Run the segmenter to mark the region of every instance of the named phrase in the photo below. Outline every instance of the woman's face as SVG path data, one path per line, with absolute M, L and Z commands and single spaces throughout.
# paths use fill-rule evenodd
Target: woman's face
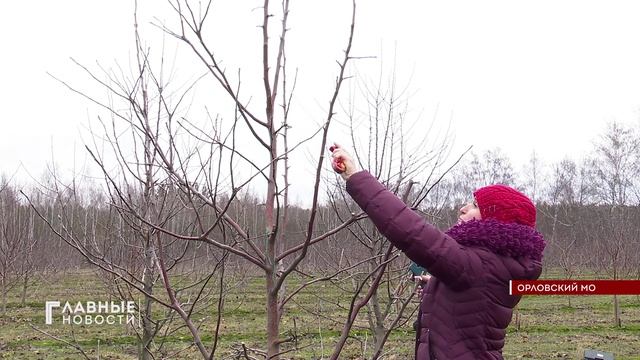
M 467 222 L 471 220 L 481 220 L 481 215 L 480 210 L 477 205 L 475 201 L 473 201 L 460 208 L 459 213 L 459 219 L 458 223 Z

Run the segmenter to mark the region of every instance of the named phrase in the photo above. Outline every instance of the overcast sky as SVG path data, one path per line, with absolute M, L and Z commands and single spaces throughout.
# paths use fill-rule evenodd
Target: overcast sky
M 388 74 L 395 58 L 397 80 L 410 88 L 411 117 L 423 119 L 426 128 L 433 119 L 445 125 L 452 118 L 456 150 L 473 145 L 479 150 L 500 146 L 516 165 L 523 163 L 534 149 L 545 162 L 557 161 L 566 156 L 578 158 L 590 149 L 592 139 L 604 130 L 606 122 L 613 120 L 638 125 L 640 110 L 640 1 L 488 1 L 360 0 L 358 6 L 354 55 L 378 58 L 357 60 L 358 75 L 376 80 L 381 65 Z M 52 158 L 61 166 L 72 167 L 74 155 L 77 163 L 85 161 L 83 130 L 97 113 L 94 107 L 53 80 L 46 72 L 96 93 L 82 72 L 69 61 L 70 56 L 93 67 L 98 60 L 104 67 L 127 66 L 132 52 L 132 1 L 119 0 L 107 1 L 69 0 L 61 1 L 4 1 L 0 15 L 2 42 L 0 102 L 0 172 L 9 175 L 20 169 L 38 178 Z M 350 0 L 291 1 L 289 55 L 299 72 L 296 115 L 318 125 L 324 119 L 331 86 L 337 71 L 335 62 L 346 45 Z M 242 66 L 244 74 L 258 73 L 261 62 L 259 58 L 260 20 L 259 1 L 215 1 L 211 26 L 218 30 L 212 41 L 231 70 Z M 162 41 L 161 31 L 149 25 L 153 18 L 170 23 L 176 18 L 162 1 L 139 0 L 142 34 L 154 45 Z M 203 70 L 180 60 L 174 70 L 182 78 L 193 78 Z M 185 50 L 171 39 L 165 39 L 165 52 L 173 53 Z M 346 142 L 347 135 L 333 132 L 332 140 Z M 180 59 L 190 59 L 186 50 Z

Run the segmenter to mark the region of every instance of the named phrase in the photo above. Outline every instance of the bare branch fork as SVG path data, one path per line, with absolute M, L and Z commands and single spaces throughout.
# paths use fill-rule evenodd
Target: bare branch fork
M 330 358 L 332 360 L 337 360 L 349 335 L 350 330 L 353 325 L 360 310 L 363 307 L 367 304 L 377 289 L 382 278 L 385 273 L 386 266 L 398 256 L 397 252 L 392 258 L 393 249 L 395 248 L 390 243 L 384 256 L 382 263 L 380 263 L 374 271 L 369 273 L 366 279 L 362 281 L 352 299 L 350 306 L 348 318 L 344 325 L 339 339 Z M 373 276 L 376 273 L 375 279 L 371 282 L 368 292 L 363 298 L 356 302 L 357 296 L 367 282 L 367 279 Z
M 256 165 L 236 149 L 235 124 L 225 140 L 216 135 L 201 135 L 178 122 L 179 129 L 172 128 L 177 109 L 168 105 L 162 71 L 158 76 L 152 72 L 148 50 L 144 49 L 135 22 L 137 74 L 130 80 L 106 71 L 102 79 L 79 62 L 73 61 L 117 100 L 127 104 L 127 112 L 120 111 L 111 104 L 100 101 L 58 79 L 63 85 L 109 112 L 112 119 L 113 133 L 104 131 L 117 159 L 117 164 L 125 175 L 123 183 L 119 183 L 97 150 L 86 147 L 91 157 L 103 172 L 111 200 L 111 209 L 115 211 L 123 224 L 140 233 L 140 237 L 151 248 L 148 252 L 153 258 L 144 265 L 155 264 L 170 301 L 162 302 L 134 280 L 127 279 L 117 264 L 105 264 L 103 259 L 87 250 L 73 234 L 73 229 L 53 229 L 53 223 L 48 223 L 59 237 L 75 248 L 93 264 L 123 280 L 132 287 L 177 313 L 193 336 L 194 343 L 204 358 L 211 358 L 215 349 L 209 354 L 204 348 L 199 330 L 190 317 L 193 307 L 188 312 L 180 302 L 169 272 L 186 252 L 186 244 L 181 253 L 170 260 L 160 237 L 167 236 L 174 242 L 179 240 L 203 242 L 247 260 L 265 272 L 267 300 L 267 358 L 277 358 L 287 351 L 280 351 L 280 320 L 286 303 L 302 289 L 297 290 L 286 298 L 280 293 L 288 276 L 295 271 L 308 254 L 309 246 L 329 238 L 366 216 L 362 213 L 354 214 L 333 229 L 315 237 L 320 185 L 329 128 L 335 113 L 335 106 L 346 76 L 347 63 L 354 58 L 350 54 L 354 36 L 356 5 L 354 0 L 349 36 L 343 59 L 338 63 L 339 71 L 324 124 L 308 140 L 321 133 L 322 139 L 315 173 L 312 206 L 302 243 L 288 248 L 284 247 L 288 214 L 288 154 L 302 144 L 289 148 L 287 140 L 289 125 L 287 119 L 292 96 L 287 91 L 285 42 L 289 12 L 289 0 L 282 0 L 282 23 L 276 59 L 269 58 L 269 21 L 272 16 L 269 12 L 270 0 L 264 0 L 262 10 L 262 78 L 264 89 L 264 115 L 258 116 L 240 96 L 240 74 L 236 82 L 229 79 L 218 58 L 205 42 L 203 31 L 204 23 L 210 13 L 212 1 L 207 1 L 203 11 L 192 8 L 190 1 L 170 0 L 170 5 L 179 18 L 179 30 L 173 31 L 162 25 L 153 24 L 189 47 L 235 104 L 236 122 L 244 123 L 255 139 L 268 153 L 270 159 L 264 167 Z M 218 179 L 206 178 L 208 190 L 197 187 L 208 174 L 206 167 L 214 166 L 214 149 L 225 149 L 249 162 L 257 171 L 243 183 L 237 185 L 231 173 L 232 191 L 225 205 L 216 201 Z M 239 190 L 263 175 L 267 181 L 266 201 L 264 209 L 264 231 L 254 236 L 229 212 Z M 160 219 L 163 212 L 175 210 L 158 196 L 158 175 L 167 176 L 161 181 L 176 187 L 178 208 L 192 212 L 196 220 L 190 226 L 197 236 L 189 236 L 171 226 L 167 219 Z M 134 141 L 135 161 L 126 160 L 115 126 L 115 119 L 124 121 Z M 179 151 L 175 138 L 183 130 L 212 150 L 203 156 L 199 146 L 186 153 Z M 223 233 L 228 225 L 239 239 L 232 244 L 214 239 L 214 231 L 219 228 Z M 276 102 L 281 94 L 284 122 L 276 124 Z M 285 186 L 280 187 L 277 178 L 284 171 L 278 166 L 284 161 Z M 284 259 L 295 254 L 295 259 L 285 268 L 277 268 Z M 129 191 L 132 186 L 143 190 L 140 200 Z M 210 223 L 201 208 L 209 210 L 216 217 Z M 190 167 L 195 162 L 200 162 L 193 180 Z M 278 150 L 279 137 L 284 137 L 284 153 Z M 264 246 L 259 246 L 253 241 L 259 237 L 265 240 Z M 166 130 L 160 125 L 161 119 L 166 120 Z M 225 143 L 231 135 L 232 147 Z M 339 270 L 334 277 L 343 272 Z
M 311 212 L 307 229 L 307 236 L 305 241 L 300 249 L 300 253 L 296 258 L 283 273 L 276 287 L 279 288 L 284 280 L 298 265 L 304 258 L 311 243 L 317 209 L 320 179 L 326 151 L 327 137 L 328 132 L 331 121 L 334 115 L 334 109 L 339 93 L 342 84 L 345 78 L 345 70 L 350 57 L 350 53 L 352 45 L 355 26 L 356 4 L 355 0 L 352 0 L 352 13 L 349 38 L 344 57 L 341 63 L 339 63 L 340 70 L 339 75 L 336 81 L 336 87 L 329 104 L 328 114 L 323 131 L 319 159 L 317 164 Z

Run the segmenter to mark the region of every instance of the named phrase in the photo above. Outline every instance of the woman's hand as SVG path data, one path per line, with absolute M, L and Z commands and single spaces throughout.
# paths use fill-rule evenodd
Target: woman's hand
M 328 149 L 332 152 L 332 167 L 337 173 L 341 174 L 342 178 L 346 181 L 348 180 L 350 176 L 357 172 L 357 170 L 352 158 L 339 144 L 335 144 Z
M 427 283 L 431 277 L 431 275 L 417 275 L 419 276 L 414 276 L 414 280 L 417 284 L 417 288 L 416 292 L 418 297 L 418 299 L 422 299 L 424 289 Z

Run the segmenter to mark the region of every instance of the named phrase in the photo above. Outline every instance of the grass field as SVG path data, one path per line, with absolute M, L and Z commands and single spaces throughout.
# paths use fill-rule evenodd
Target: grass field
M 622 327 L 612 326 L 612 296 L 588 296 L 572 297 L 570 307 L 568 297 L 546 296 L 529 296 L 520 301 L 518 316 L 510 326 L 504 352 L 504 359 L 579 359 L 585 348 L 593 348 L 614 353 L 617 360 L 640 359 L 640 298 L 636 296 L 620 296 Z M 55 320 L 53 325 L 45 325 L 45 300 L 69 301 L 74 304 L 80 301 L 109 301 L 110 297 L 95 273 L 85 272 L 48 277 L 31 285 L 25 306 L 21 306 L 17 291 L 10 293 L 6 315 L 0 317 L 0 359 L 77 359 L 84 358 L 74 348 L 37 331 L 34 327 L 81 347 L 90 359 L 137 359 L 137 339 L 134 332 L 123 325 L 67 325 Z M 294 359 L 319 359 L 330 355 L 341 328 L 350 297 L 330 285 L 319 284 L 302 292 L 289 307 L 282 326 L 283 333 L 296 333 L 299 348 L 282 357 Z M 235 349 L 242 343 L 249 347 L 263 348 L 265 340 L 265 324 L 263 282 L 262 278 L 251 278 L 244 286 L 234 287 L 227 297 L 216 358 L 234 358 Z M 169 333 L 160 335 L 166 359 L 196 359 L 200 356 L 190 344 L 190 335 L 185 328 L 180 328 L 179 318 Z M 366 320 L 363 316 L 340 358 L 357 359 L 370 357 L 372 337 L 367 328 Z M 386 345 L 386 359 L 411 359 L 413 350 L 413 334 L 409 324 L 393 333 Z M 206 345 L 211 346 L 216 314 L 213 306 L 206 312 L 200 312 L 194 317 L 200 325 Z M 163 309 L 156 305 L 156 317 L 163 317 Z

